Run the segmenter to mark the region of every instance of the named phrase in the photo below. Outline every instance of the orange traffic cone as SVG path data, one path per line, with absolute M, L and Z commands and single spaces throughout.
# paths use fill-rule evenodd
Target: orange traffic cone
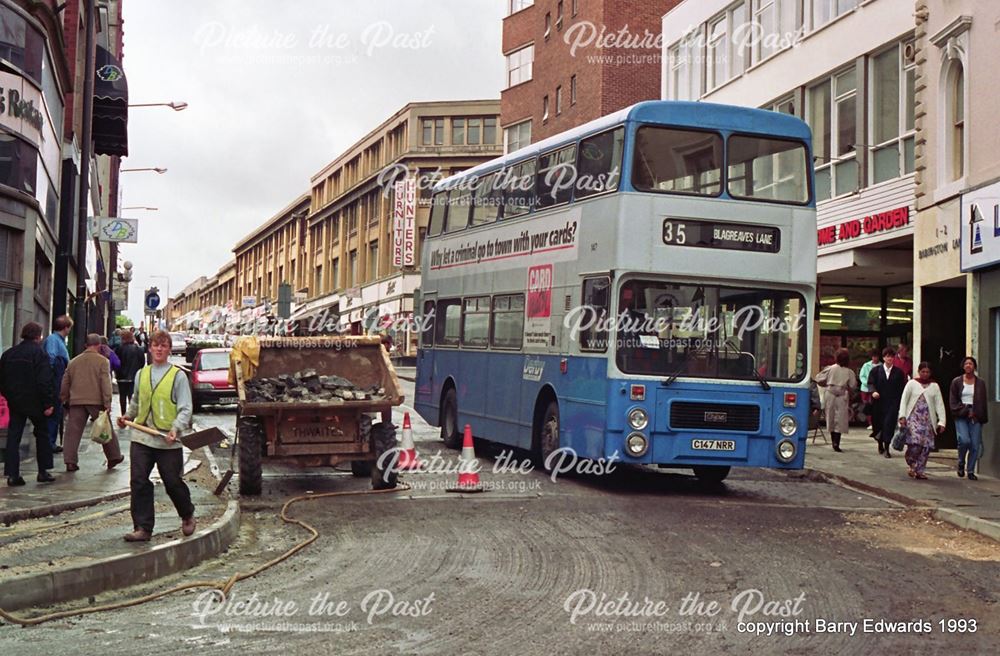
M 484 490 L 480 485 L 479 475 L 477 470 L 478 462 L 475 455 L 471 426 L 467 423 L 464 428 L 463 445 L 460 459 L 459 478 L 457 487 L 447 489 L 450 492 L 483 492 Z
M 420 468 L 421 464 L 416 453 L 412 433 L 412 429 L 410 417 L 408 411 L 404 415 L 402 431 L 402 442 L 398 460 L 397 469 L 402 470 L 411 470 Z

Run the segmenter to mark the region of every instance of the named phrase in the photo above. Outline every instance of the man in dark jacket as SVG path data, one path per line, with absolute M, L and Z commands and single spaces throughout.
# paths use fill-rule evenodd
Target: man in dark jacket
M 37 482 L 50 482 L 56 480 L 47 470 L 53 468 L 53 456 L 49 440 L 47 418 L 53 414 L 56 403 L 56 392 L 49 358 L 41 345 L 42 328 L 38 323 L 28 322 L 21 331 L 22 342 L 4 352 L 0 359 L 0 391 L 7 400 L 10 413 L 4 468 L 8 486 L 18 486 L 26 484 L 20 473 L 20 442 L 27 420 L 31 420 L 36 443 L 38 469 Z
M 121 412 L 122 416 L 126 413 L 127 407 L 133 393 L 135 376 L 145 365 L 145 355 L 142 348 L 135 343 L 135 339 L 131 331 L 126 330 L 121 333 L 122 345 L 118 348 L 118 353 L 121 363 L 116 375 L 119 389 Z
M 880 433 L 878 446 L 879 452 L 887 458 L 891 457 L 890 446 L 898 419 L 899 410 L 904 388 L 907 382 L 907 376 L 901 367 L 894 364 L 896 354 L 894 348 L 886 346 L 883 350 L 883 364 L 873 368 L 869 384 L 873 400 L 879 403 L 882 420 L 882 429 Z

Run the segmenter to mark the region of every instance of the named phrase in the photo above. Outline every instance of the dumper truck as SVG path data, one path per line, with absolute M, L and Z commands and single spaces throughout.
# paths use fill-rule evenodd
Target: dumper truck
M 244 337 L 236 341 L 232 351 L 230 376 L 238 391 L 237 440 L 239 467 L 239 490 L 241 495 L 259 495 L 262 490 L 262 466 L 268 462 L 294 463 L 306 467 L 334 466 L 349 461 L 354 476 L 370 476 L 374 489 L 396 487 L 396 473 L 388 466 L 380 466 L 379 456 L 396 447 L 395 427 L 391 423 L 391 409 L 403 402 L 397 377 L 379 337 L 344 336 L 340 337 Z

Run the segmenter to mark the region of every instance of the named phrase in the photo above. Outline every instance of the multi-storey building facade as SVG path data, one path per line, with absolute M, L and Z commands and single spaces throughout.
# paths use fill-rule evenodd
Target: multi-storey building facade
M 903 342 L 916 346 L 914 356 L 933 360 L 938 350 L 915 335 L 913 234 L 916 212 L 917 129 L 915 96 L 919 52 L 916 42 L 913 0 L 687 0 L 663 17 L 664 50 L 663 98 L 678 100 L 699 100 L 767 108 L 799 116 L 812 127 L 818 220 L 820 303 L 819 365 L 831 364 L 836 348 L 847 347 L 856 366 L 868 359 L 871 349 Z M 780 181 L 780 170 L 772 173 Z
M 998 4 L 987 0 L 920 0 L 916 4 L 918 68 L 917 228 L 915 234 L 917 303 L 923 344 L 938 344 L 952 365 L 934 375 L 945 387 L 957 373 L 962 358 L 970 353 L 978 359 L 979 374 L 987 383 L 990 415 L 993 420 L 983 426 L 983 442 L 987 446 L 979 467 L 984 474 L 1000 474 L 1000 450 L 989 446 L 998 444 L 1000 372 L 997 356 L 1000 351 L 1000 141 L 995 119 L 1000 108 L 1000 90 L 996 85 L 995 63 L 1000 55 L 1000 42 L 997 38 Z
M 641 3 L 624 0 L 506 0 L 508 14 L 503 22 L 502 48 L 505 59 L 505 83 L 501 98 L 501 118 L 505 148 L 509 152 L 640 101 L 658 98 L 661 61 L 660 36 L 660 17 L 681 0 L 655 0 Z
M 306 223 L 310 208 L 310 196 L 304 193 L 235 245 L 233 249 L 235 256 L 234 278 L 235 282 L 235 299 L 240 307 L 253 307 L 267 302 L 274 303 L 278 300 L 279 285 L 288 284 L 297 292 L 307 286 L 308 275 L 306 241 Z
M 235 259 L 230 261 L 219 270 L 216 275 L 208 280 L 205 287 L 200 292 L 200 308 L 222 309 L 232 309 L 236 304 L 236 263 Z
M 499 128 L 499 102 L 495 100 L 411 103 L 405 106 L 312 177 L 309 204 L 307 249 L 309 266 L 299 289 L 306 289 L 310 301 L 299 307 L 293 317 L 308 321 L 324 311 L 341 317 L 354 333 L 361 332 L 365 318 L 378 317 L 384 322 L 413 316 L 413 290 L 418 286 L 420 253 L 429 215 L 430 191 L 433 182 L 502 154 Z M 418 192 L 413 266 L 398 267 L 392 262 L 393 182 L 415 176 Z M 393 336 L 401 355 L 413 352 L 415 335 L 404 329 Z M 237 276 L 241 272 L 238 257 Z

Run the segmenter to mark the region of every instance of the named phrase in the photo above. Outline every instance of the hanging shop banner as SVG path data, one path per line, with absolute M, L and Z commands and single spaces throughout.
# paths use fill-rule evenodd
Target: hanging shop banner
M 394 188 L 393 221 L 393 266 L 398 268 L 415 266 L 415 247 L 416 229 L 415 225 L 416 199 L 416 180 L 412 177 L 395 183 Z

